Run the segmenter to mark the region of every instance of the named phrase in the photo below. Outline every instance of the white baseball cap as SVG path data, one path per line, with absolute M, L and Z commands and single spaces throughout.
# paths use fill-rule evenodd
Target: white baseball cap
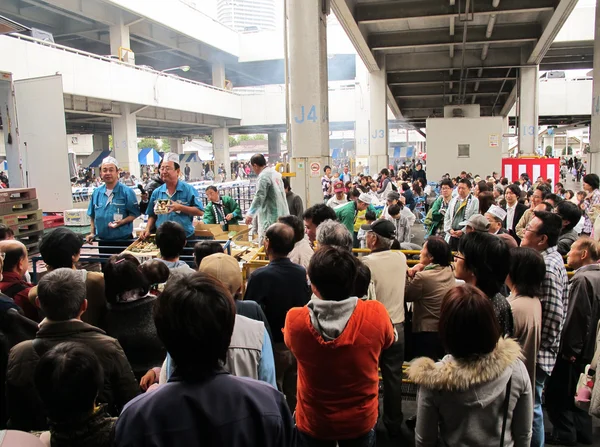
M 486 212 L 495 217 L 501 221 L 505 219 L 507 215 L 507 211 L 506 211 L 502 208 L 496 205 L 492 205 L 488 210 L 489 211 Z

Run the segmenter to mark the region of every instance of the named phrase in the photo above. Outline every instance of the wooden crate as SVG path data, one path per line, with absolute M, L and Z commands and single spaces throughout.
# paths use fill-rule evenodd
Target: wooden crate
M 19 235 L 15 234 L 15 238 L 23 243 L 27 247 L 35 244 L 39 244 L 41 241 L 44 233 L 43 226 L 42 222 L 40 230 L 32 230 L 20 233 Z
M 27 210 L 22 212 L 16 213 L 0 216 L 0 223 L 8 226 L 13 227 L 18 225 L 27 224 L 39 221 L 43 221 L 43 214 L 42 210 L 39 209 L 35 210 Z
M 0 189 L 0 203 L 12 202 L 28 200 L 37 199 L 36 188 L 8 188 L 6 189 Z
M 27 236 L 32 234 L 43 233 L 44 227 L 43 220 L 38 220 L 40 221 L 20 223 L 15 225 L 10 226 L 14 233 L 15 237 Z
M 0 202 L 0 215 L 7 215 L 11 214 L 27 212 L 31 211 L 35 211 L 39 209 L 39 203 L 37 199 L 29 199 L 27 200 L 14 201 L 4 202 Z

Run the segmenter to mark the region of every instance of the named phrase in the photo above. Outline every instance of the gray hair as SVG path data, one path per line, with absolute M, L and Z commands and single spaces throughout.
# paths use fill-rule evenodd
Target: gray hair
M 504 188 L 501 186 L 497 185 L 496 187 L 495 185 L 495 190 L 501 195 L 505 194 L 504 193 Z
M 38 297 L 41 307 L 47 318 L 53 321 L 65 321 L 71 319 L 76 318 L 86 297 L 86 285 L 81 271 L 65 268 L 59 268 L 48 273 L 39 281 L 38 288 Z
M 353 237 L 348 230 L 342 223 L 328 219 L 321 223 L 317 228 L 316 235 L 316 239 L 320 247 L 321 246 L 336 246 L 352 250 L 353 246 Z
M 379 250 L 390 250 L 391 246 L 394 241 L 393 239 L 386 238 L 374 233 L 377 239 L 377 241 L 374 248 L 378 249 Z

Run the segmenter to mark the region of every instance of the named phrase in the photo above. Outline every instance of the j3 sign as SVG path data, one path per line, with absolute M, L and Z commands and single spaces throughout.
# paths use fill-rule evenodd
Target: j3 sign
M 305 115 L 305 110 L 306 110 L 305 106 L 301 106 L 301 110 L 300 117 L 296 116 L 295 115 L 294 119 L 297 124 L 301 124 L 305 122 L 306 121 L 312 121 L 314 124 L 317 120 L 316 106 L 312 105 L 309 110 L 307 115 Z
M 380 130 L 376 130 L 371 136 L 372 140 L 373 139 L 381 138 L 381 139 L 385 138 L 385 131 L 382 129 L 378 129 Z

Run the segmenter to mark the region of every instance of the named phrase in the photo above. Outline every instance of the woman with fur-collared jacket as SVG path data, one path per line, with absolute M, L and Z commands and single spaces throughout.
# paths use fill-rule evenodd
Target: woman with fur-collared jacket
M 408 375 L 419 387 L 415 446 L 506 446 L 529 447 L 532 433 L 532 390 L 527 370 L 521 359 L 521 348 L 515 340 L 501 338 L 500 327 L 491 302 L 478 288 L 468 285 L 456 287 L 447 293 L 442 303 L 439 331 L 442 342 L 448 354 L 437 364 L 429 358 L 420 358 L 413 361 Z

